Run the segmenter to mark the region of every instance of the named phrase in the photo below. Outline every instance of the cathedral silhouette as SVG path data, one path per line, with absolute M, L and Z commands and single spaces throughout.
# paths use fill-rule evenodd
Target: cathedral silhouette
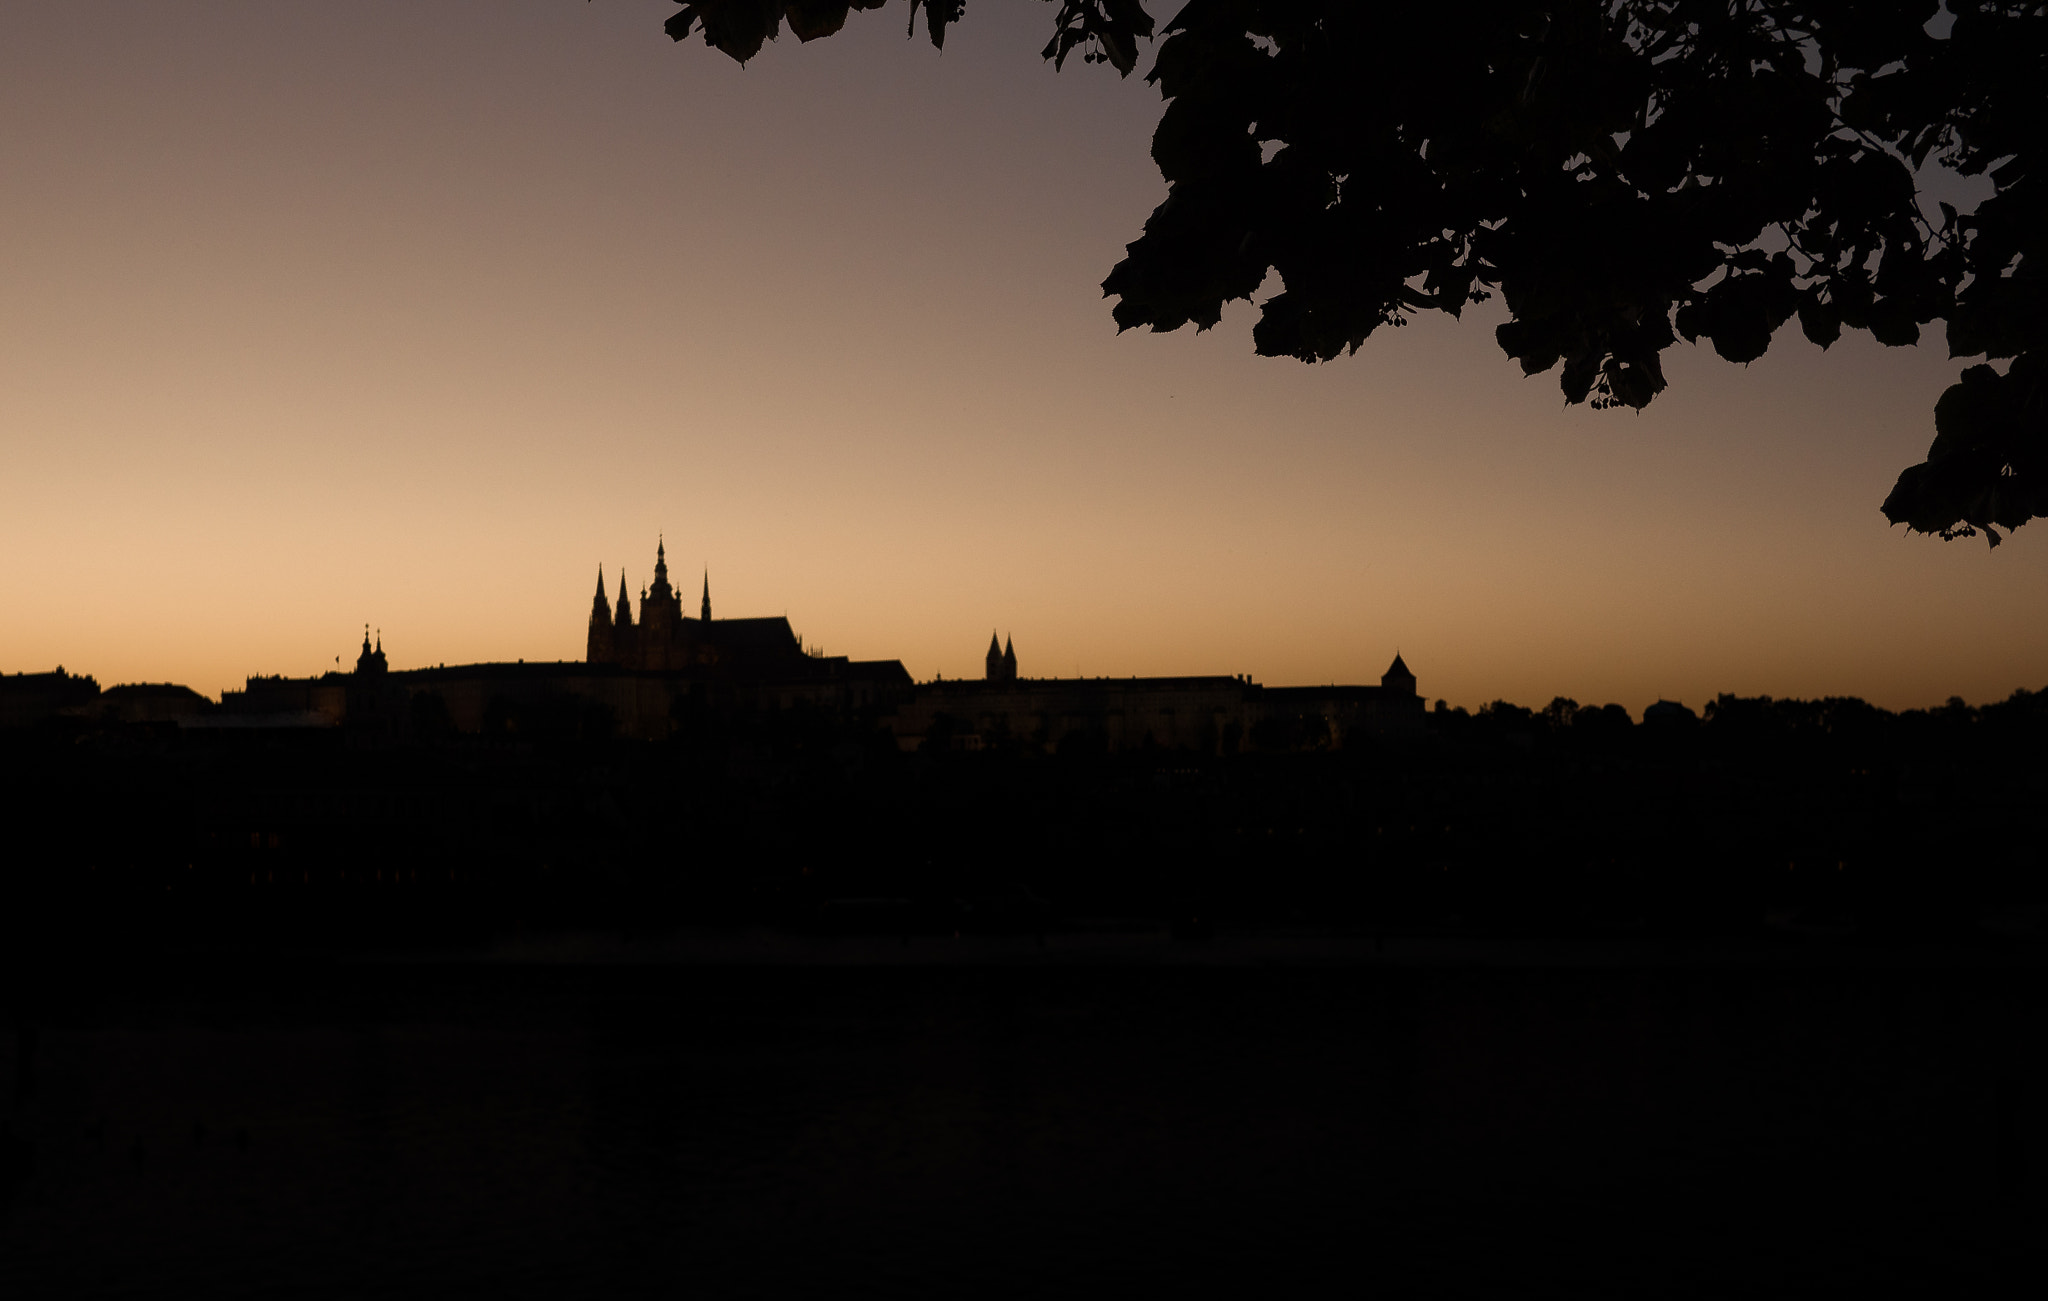
M 615 606 L 607 601 L 602 564 L 599 568 L 586 639 L 586 663 L 612 665 L 637 672 L 810 677 L 812 655 L 807 655 L 786 617 L 713 620 L 707 570 L 697 619 L 684 616 L 680 595 L 670 583 L 664 541 L 658 540 L 653 582 L 642 589 L 638 618 L 633 615 L 623 568 Z

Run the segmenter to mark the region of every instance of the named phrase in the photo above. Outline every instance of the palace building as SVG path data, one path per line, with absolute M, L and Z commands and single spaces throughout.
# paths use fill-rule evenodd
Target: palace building
M 1366 738 L 1398 740 L 1422 733 L 1425 707 L 1412 674 L 1398 653 L 1377 686 L 1268 687 L 1238 676 L 1022 678 L 1013 639 L 998 641 L 992 633 L 983 679 L 924 682 L 883 719 L 903 749 L 1061 748 L 1070 744 L 1110 751 L 1157 749 L 1212 754 L 1251 750 L 1333 749 Z

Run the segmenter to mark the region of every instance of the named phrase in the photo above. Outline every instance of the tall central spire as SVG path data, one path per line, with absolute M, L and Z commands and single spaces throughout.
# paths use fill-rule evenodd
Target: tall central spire
M 654 579 L 651 589 L 655 593 L 665 595 L 670 590 L 665 559 L 665 542 L 658 534 L 657 557 L 654 573 Z
M 704 574 L 701 608 L 701 619 L 708 623 L 712 617 L 708 583 L 708 568 Z

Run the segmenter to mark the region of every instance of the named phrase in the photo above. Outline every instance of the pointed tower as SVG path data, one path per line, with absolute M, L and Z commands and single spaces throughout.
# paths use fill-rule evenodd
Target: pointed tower
M 615 651 L 612 635 L 612 611 L 606 596 L 600 563 L 597 575 L 596 589 L 589 619 L 587 638 L 586 660 L 590 663 L 615 663 Z
M 643 591 L 635 637 L 634 666 L 642 670 L 672 669 L 680 666 L 680 644 L 683 634 L 683 615 L 679 594 L 672 585 L 666 560 L 665 539 L 658 538 L 653 581 Z
M 1416 678 L 1408 668 L 1397 650 L 1397 656 L 1382 677 L 1382 688 L 1387 694 L 1406 696 L 1416 696 Z
M 990 645 L 985 657 L 985 679 L 990 682 L 998 682 L 1002 680 L 1003 663 L 1001 646 L 996 633 L 992 630 Z
M 1015 653 L 1012 639 L 1006 637 L 1002 658 L 1002 682 L 1013 683 L 1017 680 L 1018 672 L 1017 658 Z
M 612 616 L 610 635 L 611 652 L 609 662 L 631 668 L 640 667 L 638 656 L 640 649 L 640 629 L 636 627 L 626 577 L 622 569 L 620 574 L 618 594 Z
M 702 598 L 701 603 L 701 620 L 707 623 L 712 620 L 712 610 L 708 584 L 708 568 L 704 573 Z
M 657 555 L 654 572 L 654 579 L 650 591 L 659 598 L 667 596 L 671 591 L 665 559 L 665 542 L 658 534 Z

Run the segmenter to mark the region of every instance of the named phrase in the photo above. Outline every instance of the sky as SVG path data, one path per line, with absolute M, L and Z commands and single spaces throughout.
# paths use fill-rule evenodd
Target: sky
M 658 536 L 687 595 L 708 568 L 717 615 L 782 615 L 825 653 L 902 660 L 916 677 L 978 675 L 991 629 L 1013 636 L 1025 676 L 1244 673 L 1271 685 L 1375 681 L 1398 650 L 1430 699 L 1702 704 L 1717 694 L 1858 695 L 1895 709 L 2048 687 L 2048 523 L 2018 530 L 1998 550 L 1906 534 L 1877 511 L 1899 470 L 1925 456 L 1934 401 L 1960 370 L 1941 341 L 1894 350 L 1853 334 L 1823 354 L 1790 329 L 1747 368 L 1682 343 L 1665 357 L 1671 388 L 1641 414 L 1565 407 L 1553 374 L 1527 378 L 1496 347 L 1486 309 L 1380 330 L 1358 355 L 1319 366 L 1253 355 L 1247 303 L 1206 333 L 1117 333 L 1098 286 L 1165 191 L 1147 151 L 1161 101 L 1141 77 L 1040 61 L 1053 9 L 1027 0 L 976 3 L 937 53 L 894 4 L 808 46 L 786 35 L 743 68 L 697 42 L 671 44 L 655 0 L 353 0 L 348 5 L 14 0 L 0 20 L 0 672 L 66 669 L 114 682 L 179 681 L 212 695 L 254 673 L 310 674 L 351 661 L 367 622 L 394 665 L 581 658 L 595 574 L 646 584 Z

